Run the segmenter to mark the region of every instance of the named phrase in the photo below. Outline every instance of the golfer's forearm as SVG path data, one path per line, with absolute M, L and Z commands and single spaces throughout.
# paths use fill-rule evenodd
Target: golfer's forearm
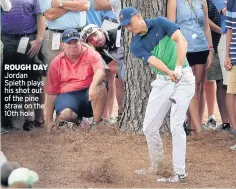
M 45 105 L 46 115 L 45 114 L 46 121 L 53 121 L 54 104 L 54 103 L 57 95 L 51 95 L 47 94 L 46 103 Z
M 177 30 L 172 34 L 171 39 L 176 42 L 177 46 L 177 60 L 176 65 L 178 66 L 182 66 L 184 62 L 185 56 L 186 58 L 187 48 L 188 44 L 187 41 L 183 35 L 180 31 L 181 30 Z
M 176 66 L 183 66 L 184 61 L 186 56 L 187 50 L 187 45 L 188 45 L 186 40 L 184 39 L 177 42 L 177 59 Z
M 150 58 L 149 56 L 148 63 L 156 68 L 160 71 L 168 74 L 169 70 L 170 71 L 166 65 L 160 60 L 153 56 L 151 56 Z

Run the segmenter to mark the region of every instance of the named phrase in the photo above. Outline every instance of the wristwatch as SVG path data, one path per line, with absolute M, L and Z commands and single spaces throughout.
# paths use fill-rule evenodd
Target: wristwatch
M 62 8 L 63 4 L 63 0 L 59 0 L 59 8 Z
M 215 53 L 215 52 L 214 48 L 209 48 L 209 51 Z

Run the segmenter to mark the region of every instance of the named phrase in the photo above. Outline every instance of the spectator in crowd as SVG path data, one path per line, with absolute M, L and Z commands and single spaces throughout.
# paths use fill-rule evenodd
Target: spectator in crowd
M 92 24 L 94 24 L 104 29 L 108 29 L 112 28 L 113 29 L 117 29 L 118 27 L 118 23 L 114 14 L 111 10 L 99 11 L 94 10 L 94 0 L 90 0 L 91 4 L 89 11 L 87 11 L 87 19 L 86 21 L 87 25 Z M 107 65 L 106 68 L 106 72 L 105 70 L 106 75 L 106 79 L 109 87 L 108 88 L 108 101 L 105 108 L 103 116 L 103 118 L 112 122 L 113 123 L 117 122 L 116 118 L 111 115 L 115 103 L 116 95 L 116 91 L 120 91 L 120 89 L 116 89 L 116 86 L 122 86 L 115 76 L 116 74 L 110 70 L 110 69 Z M 119 93 L 117 97 L 118 99 L 119 97 Z
M 8 0 L 1 0 L 0 3 L 0 7 L 1 7 L 3 11 L 9 11 L 11 8 L 11 2 Z M 2 65 L 3 59 L 3 50 L 4 46 L 1 40 L 0 41 L 0 51 L 1 63 Z M 1 126 L 1 134 L 9 133 L 7 132 L 9 131 L 5 128 Z M 2 79 L 2 70 L 0 73 Z M 1 68 L 3 71 L 3 69 L 1 64 Z M 0 97 L 1 99 L 2 94 L 0 94 L 1 95 Z M 2 126 L 2 121 L 1 124 Z
M 151 162 L 151 166 L 147 169 L 136 170 L 136 173 L 141 175 L 160 172 L 163 161 L 163 148 L 159 130 L 168 111 L 171 107 L 170 123 L 173 146 L 173 161 L 174 175 L 167 178 L 158 179 L 157 182 L 181 182 L 186 176 L 185 164 L 186 154 L 186 136 L 183 126 L 186 113 L 191 100 L 195 92 L 195 78 L 186 58 L 187 46 L 187 42 L 181 33 L 178 26 L 167 19 L 162 17 L 144 20 L 138 10 L 132 7 L 128 7 L 121 10 L 119 18 L 120 20 L 120 25 L 125 27 L 134 34 L 130 46 L 130 51 L 138 58 L 144 61 L 144 65 L 148 63 L 152 66 L 153 70 L 156 74 L 156 80 L 152 82 L 152 89 L 147 106 L 144 120 L 143 129 L 147 142 Z
M 113 98 L 114 90 L 116 90 L 116 97 L 118 102 L 118 106 L 121 107 L 120 105 L 122 105 L 120 103 L 123 98 L 123 92 L 119 90 L 122 88 L 123 90 L 123 82 L 120 80 L 116 78 L 115 77 L 115 84 L 114 82 L 114 71 L 113 73 L 107 68 L 110 68 L 106 66 L 106 74 L 108 81 L 109 85 L 108 92 L 108 96 L 110 96 L 112 100 Z M 105 15 L 103 18 L 103 23 L 101 27 L 102 29 L 106 30 L 119 29 L 117 22 L 119 14 L 119 12 L 115 11 L 113 10 L 118 10 L 116 6 L 117 4 L 120 5 L 120 1 L 118 0 L 116 1 L 111 1 L 113 7 L 113 5 L 115 6 L 114 8 L 116 9 L 112 9 L 113 12 L 116 16 L 116 20 L 110 17 L 112 16 L 108 15 Z M 94 0 L 94 8 L 95 10 L 103 12 L 103 14 L 110 14 L 111 8 L 110 2 L 107 0 Z M 110 113 L 109 113 L 112 107 L 113 102 L 111 102 L 109 106 L 109 102 L 107 105 L 104 112 L 104 117 L 107 118 L 109 117 Z M 110 121 L 112 122 L 114 121 L 115 122 L 117 120 L 112 117 L 111 117 Z M 119 108 L 119 117 L 122 113 L 122 110 L 123 109 Z M 125 70 L 125 66 L 124 65 L 123 70 Z M 119 10 L 120 12 L 121 7 L 120 6 Z M 116 33 L 121 33 L 120 31 Z M 97 25 L 100 27 L 100 25 L 96 24 Z M 113 91 L 111 90 L 114 89 Z
M 86 25 L 86 13 L 85 11 L 89 10 L 90 4 L 89 0 L 74 1 L 54 0 L 40 0 L 40 7 L 46 19 L 48 30 L 46 30 L 44 39 L 43 41 L 41 53 L 44 64 L 49 65 L 53 58 L 54 58 L 63 50 L 60 46 L 60 39 L 62 34 L 64 30 L 74 28 L 80 31 L 82 27 Z M 47 96 L 45 93 L 45 103 L 47 100 Z M 44 111 L 44 115 L 46 115 L 46 108 Z
M 82 30 L 81 35 L 82 40 L 93 46 L 100 54 L 105 62 L 106 73 L 106 77 L 108 81 L 108 98 L 107 103 L 108 111 L 102 118 L 107 119 L 111 122 L 116 122 L 115 118 L 110 117 L 112 109 L 114 103 L 115 91 L 118 102 L 119 109 L 118 112 L 122 114 L 123 104 L 122 106 L 124 94 L 124 84 L 122 79 L 124 76 L 124 49 L 122 41 L 119 41 L 119 44 L 117 44 L 117 40 L 121 40 L 121 38 L 117 36 L 117 29 L 109 30 L 107 31 L 102 29 L 98 26 L 93 24 L 88 25 Z M 116 88 L 114 88 L 115 74 L 118 74 L 119 81 L 116 84 Z
M 201 124 L 203 120 L 204 111 L 205 107 L 205 89 L 206 71 L 211 65 L 214 51 L 210 29 L 209 25 L 208 18 L 207 4 L 205 0 L 198 0 L 194 1 L 184 0 L 168 0 L 167 13 L 167 17 L 172 21 L 177 23 L 180 27 L 181 31 L 188 42 L 188 47 L 187 58 L 191 67 L 196 78 L 196 92 L 190 104 L 189 111 L 189 121 L 192 135 L 195 135 L 201 132 Z
M 116 16 L 114 14 L 111 10 L 99 11 L 95 10 L 94 7 L 94 0 L 91 0 L 90 3 L 90 8 L 86 13 L 86 25 L 92 24 L 99 25 L 97 26 L 101 27 L 105 19 L 106 20 L 114 20 L 112 21 L 117 22 L 116 20 Z M 118 23 L 117 26 L 118 28 Z
M 0 6 L 3 10 L 4 11 L 9 11 L 11 8 L 11 2 L 8 0 L 1 0 L 0 2 Z M 3 60 L 3 45 L 0 39 L 0 49 L 1 63 Z
M 94 0 L 91 0 L 90 3 L 90 7 L 88 11 L 86 11 L 86 25 L 91 24 L 95 24 L 99 26 L 101 26 L 103 21 L 103 12 L 101 11 L 95 11 L 94 8 Z
M 75 122 L 83 117 L 93 117 L 93 121 L 90 127 L 96 126 L 101 120 L 107 98 L 107 94 L 105 86 L 103 82 L 105 75 L 103 61 L 99 54 L 91 48 L 82 45 L 82 44 L 79 40 L 79 32 L 75 29 L 66 29 L 62 35 L 62 43 L 61 45 L 64 51 L 54 58 L 49 67 L 47 76 L 46 89 L 47 96 L 46 107 L 46 121 L 48 132 L 57 127 L 57 126 L 53 120 L 53 112 L 55 107 L 58 123 L 66 121 Z
M 223 84 L 227 86 L 227 72 L 224 67 L 225 58 L 226 50 L 226 38 L 227 28 L 225 26 L 226 16 L 226 9 L 227 11 L 226 5 L 226 1 L 224 0 L 213 0 L 213 2 L 221 16 L 221 37 L 218 46 L 218 53 L 222 70 L 223 78 Z
M 207 107 L 208 113 L 208 118 L 207 123 L 202 126 L 206 128 L 207 129 L 215 129 L 216 127 L 217 122 L 215 117 L 216 93 L 216 84 L 215 80 L 219 78 L 219 73 L 220 71 L 221 73 L 219 61 L 217 65 L 217 63 L 215 57 L 216 53 L 215 48 L 215 42 L 214 44 L 215 37 L 213 32 L 211 31 L 213 45 L 214 51 L 213 62 L 211 66 L 206 72 L 207 76 L 206 75 L 205 90 L 205 94 Z M 210 1 L 206 0 L 208 9 L 208 19 L 210 28 L 211 29 L 212 20 L 211 22 L 212 17 L 210 19 L 210 13 L 209 11 L 212 11 L 209 6 L 209 2 Z M 215 14 L 213 13 L 214 14 L 213 16 L 215 16 Z M 212 5 L 211 8 L 212 10 Z
M 50 64 L 50 63 L 55 56 L 56 56 L 61 52 L 62 48 L 60 48 L 60 39 L 61 35 L 64 31 L 64 30 L 72 28 L 76 29 L 80 32 L 82 27 L 85 26 L 86 22 L 86 13 L 85 11 L 89 10 L 90 5 L 90 1 L 88 0 L 74 1 L 52 0 L 42 0 L 44 1 L 40 1 L 40 6 L 43 13 L 46 18 L 48 30 L 45 33 L 45 37 L 42 46 L 42 50 L 43 60 L 45 64 Z
M 37 64 L 35 61 L 40 50 L 45 30 L 45 21 L 44 17 L 41 12 L 38 0 L 24 0 L 20 1 L 16 0 L 11 0 L 12 6 L 11 10 L 7 12 L 2 11 L 1 16 L 2 29 L 2 33 L 1 39 L 3 43 L 4 47 L 3 54 L 3 69 L 4 71 L 2 75 L 2 92 L 3 96 L 2 101 L 2 123 L 3 127 L 9 127 L 13 125 L 12 120 L 3 115 L 6 103 L 3 98 L 9 94 L 4 90 L 5 82 L 5 76 L 10 73 L 15 73 L 28 74 L 28 78 L 25 78 L 24 81 L 37 81 L 41 79 L 41 75 L 31 70 L 8 71 L 4 70 L 5 65 L 13 65 L 11 64 L 20 65 L 24 64 L 27 65 Z M 23 125 L 23 129 L 29 131 L 31 127 L 43 120 L 43 113 L 42 109 L 38 109 L 40 110 L 35 111 L 35 119 L 31 116 L 25 116 L 25 122 Z M 22 94 L 25 96 L 33 96 L 34 94 L 27 93 L 29 94 Z M 26 111 L 33 111 L 33 109 L 29 109 Z M 9 80 L 12 81 L 16 79 L 12 78 Z M 29 102 L 32 104 L 35 102 Z M 30 90 L 32 87 L 30 85 Z
M 226 23 L 227 33 L 226 46 L 225 65 L 224 63 L 225 68 L 228 72 L 228 80 L 227 97 L 226 101 L 227 107 L 230 123 L 232 127 L 232 134 L 236 135 L 236 0 L 228 0 L 227 2 Z
M 219 43 L 217 49 L 221 67 L 221 69 L 223 77 L 224 92 L 220 95 L 222 99 L 222 107 L 225 107 L 224 106 L 223 101 L 225 104 L 225 102 L 227 98 L 226 93 L 228 81 L 228 75 L 226 70 L 224 67 L 225 58 L 226 52 L 226 38 L 227 28 L 225 27 L 226 13 L 226 9 L 227 11 L 225 0 L 212 0 L 215 6 L 220 14 L 221 18 L 221 35 Z M 218 126 L 217 129 L 223 129 L 221 130 L 231 131 L 231 127 L 229 123 L 228 116 L 228 112 L 224 108 L 221 110 L 220 108 L 221 117 L 223 114 L 224 120 L 222 117 L 222 125 Z M 221 106 L 219 103 L 218 101 L 218 105 Z M 219 87 L 219 85 L 216 86 Z
M 209 23 L 211 29 L 213 44 L 214 50 L 215 50 L 213 62 L 212 66 L 209 69 L 207 73 L 207 79 L 210 80 L 216 80 L 217 88 L 216 97 L 217 95 L 217 101 L 223 125 L 229 125 L 229 121 L 226 106 L 226 100 L 225 102 L 226 96 L 226 87 L 223 83 L 223 76 L 222 72 L 226 69 L 222 70 L 222 69 L 219 58 L 217 49 L 221 35 L 221 27 L 220 29 L 221 23 L 221 18 L 212 0 L 207 0 L 208 7 Z M 216 121 L 214 116 L 209 116 L 209 118 L 206 127 L 215 129 L 216 127 Z M 207 101 L 211 101 L 211 104 L 214 104 L 215 99 L 213 94 L 209 96 L 209 100 L 208 98 L 207 91 L 206 93 L 206 99 Z M 211 111 L 209 104 L 208 107 L 208 115 L 213 115 L 209 112 L 213 112 L 213 110 L 214 106 Z M 209 85 L 204 87 L 208 90 L 207 88 L 211 87 Z M 212 91 L 214 91 L 213 88 Z M 211 93 L 211 91 L 208 92 Z
M 50 63 L 54 57 L 60 53 L 62 49 L 60 47 L 60 37 L 64 30 L 71 28 L 77 28 L 80 32 L 82 27 L 86 24 L 86 11 L 89 9 L 90 5 L 90 1 L 86 0 L 79 1 L 65 1 L 59 0 L 61 1 L 53 0 L 47 0 L 43 1 L 40 1 L 40 6 L 43 13 L 46 19 L 47 25 L 48 30 L 45 33 L 45 37 L 42 46 L 42 50 L 43 60 L 45 64 L 50 64 Z

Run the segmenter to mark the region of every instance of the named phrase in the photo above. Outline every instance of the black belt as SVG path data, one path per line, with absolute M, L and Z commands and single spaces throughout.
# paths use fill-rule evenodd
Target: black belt
M 2 31 L 2 36 L 6 36 L 11 37 L 16 39 L 17 38 L 26 37 L 31 35 L 35 35 L 36 33 L 36 32 L 24 34 L 10 34 L 3 32 Z
M 104 16 L 103 19 L 106 20 L 107 20 L 114 23 L 118 23 L 117 20 L 111 18 L 106 16 Z
M 66 30 L 61 30 L 53 29 L 48 29 L 54 32 L 61 33 L 62 33 Z M 76 30 L 79 32 L 83 31 L 82 30 L 82 28 L 77 28 Z

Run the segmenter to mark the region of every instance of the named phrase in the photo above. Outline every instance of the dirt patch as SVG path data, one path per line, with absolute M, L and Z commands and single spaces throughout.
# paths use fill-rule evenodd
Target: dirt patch
M 236 187 L 235 176 L 236 164 L 235 151 L 230 151 L 228 148 L 236 143 L 236 139 L 232 137 L 229 133 L 221 132 L 206 132 L 204 138 L 196 141 L 188 137 L 187 144 L 187 156 L 186 165 L 188 176 L 185 182 L 176 184 L 157 183 L 156 179 L 160 178 L 160 175 L 142 176 L 135 175 L 134 170 L 147 167 L 149 162 L 148 153 L 145 137 L 142 135 L 130 134 L 119 132 L 116 128 L 107 126 L 102 126 L 91 132 L 83 129 L 69 130 L 53 135 L 48 135 L 42 127 L 29 132 L 17 131 L 2 136 L 2 150 L 10 161 L 16 161 L 23 166 L 36 170 L 40 177 L 40 182 L 34 187 L 47 188 L 53 187 L 56 188 L 90 188 L 88 187 L 97 188 L 117 188 L 126 187 L 148 188 L 153 187 L 157 188 L 164 187 L 192 187 L 196 188 L 201 187 L 212 187 L 231 188 Z M 172 156 L 171 152 L 172 146 L 170 137 L 163 137 L 165 156 L 165 165 L 166 169 L 165 174 L 172 172 Z
M 115 170 L 114 171 L 114 166 L 111 160 L 112 159 L 108 159 L 104 161 L 106 162 L 102 162 L 102 164 L 96 165 L 92 165 L 89 170 L 85 171 L 86 172 L 82 173 L 82 177 L 87 181 L 97 183 L 102 183 L 113 184 L 117 183 L 118 179 L 118 176 Z

